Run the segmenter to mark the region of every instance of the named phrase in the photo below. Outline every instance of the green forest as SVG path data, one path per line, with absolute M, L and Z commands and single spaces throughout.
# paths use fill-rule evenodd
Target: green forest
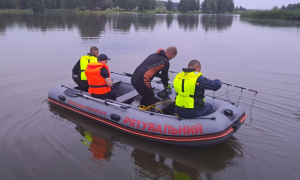
M 182 0 L 178 3 L 175 3 L 171 0 L 162 1 L 150 0 L 0 0 L 0 9 L 32 9 L 35 11 L 42 11 L 46 9 L 68 9 L 91 10 L 105 10 L 108 8 L 118 8 L 118 10 L 131 11 L 135 10 L 142 11 L 149 10 L 153 10 L 156 8 L 164 8 L 169 11 L 173 11 L 177 10 L 184 13 L 189 12 L 197 12 L 201 10 L 204 13 L 231 13 L 235 11 L 246 11 L 246 9 L 240 6 L 239 8 L 234 6 L 234 0 L 202 0 L 202 3 L 200 5 L 200 0 Z M 280 10 L 278 9 L 289 11 L 300 11 L 300 3 L 296 4 L 290 4 L 286 6 L 279 8 L 276 5 L 272 10 Z
M 281 8 L 282 10 L 293 11 L 300 11 L 300 3 L 296 4 L 289 4 L 288 6 L 284 6 L 284 4 Z M 276 5 L 273 9 L 275 8 L 275 10 L 277 6 Z
M 258 19 L 268 19 L 287 20 L 295 20 L 299 21 L 300 19 L 300 3 L 296 4 L 290 4 L 287 6 L 283 6 L 280 8 L 279 9 L 276 5 L 272 10 L 266 10 L 262 11 L 258 10 L 254 11 L 249 11 L 241 13 L 241 18 Z
M 169 11 L 173 11 L 177 10 L 185 13 L 190 11 L 194 11 L 198 12 L 201 8 L 204 13 L 223 13 L 227 12 L 231 13 L 234 9 L 234 4 L 233 0 L 204 0 L 200 7 L 200 0 L 182 0 L 178 3 L 174 3 L 170 0 L 165 1 L 147 0 L 0 0 L 0 9 L 32 9 L 35 11 L 42 11 L 46 9 L 68 9 L 91 10 L 105 10 L 108 8 L 118 8 L 119 10 L 130 11 L 137 10 L 139 11 L 152 10 L 158 7 L 163 8 Z
M 232 0 L 204 0 L 201 5 L 201 8 L 204 13 L 224 13 L 229 12 L 227 13 L 232 13 L 235 9 L 234 1 Z
M 0 8 L 3 9 L 32 9 L 35 11 L 43 10 L 48 9 L 71 9 L 90 10 L 94 10 L 95 8 L 98 10 L 106 10 L 107 8 L 118 7 L 125 10 L 129 11 L 132 10 L 137 7 L 140 11 L 155 9 L 156 5 L 156 1 L 154 0 L 1 0 L 0 3 Z

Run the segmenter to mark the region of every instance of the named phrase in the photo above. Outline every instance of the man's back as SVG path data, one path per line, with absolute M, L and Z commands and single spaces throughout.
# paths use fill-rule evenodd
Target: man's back
M 134 81 L 138 81 L 143 82 L 145 78 L 147 81 L 151 81 L 152 80 L 154 76 L 162 76 L 163 79 L 168 77 L 169 61 L 165 55 L 164 50 L 162 53 L 162 51 L 158 54 L 154 53 L 154 54 L 149 55 L 136 69 L 133 74 L 132 80 Z M 160 70 L 163 73 L 160 75 L 158 74 Z

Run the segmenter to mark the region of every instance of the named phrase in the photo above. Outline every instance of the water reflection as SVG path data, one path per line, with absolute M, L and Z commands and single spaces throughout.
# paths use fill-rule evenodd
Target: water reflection
M 96 16 L 92 14 L 85 14 L 83 15 L 78 15 L 77 18 L 77 25 L 81 35 L 81 37 L 85 38 L 92 37 L 100 37 L 101 32 L 104 31 L 105 31 L 105 27 L 107 19 L 107 16 Z
M 202 27 L 206 32 L 209 31 L 223 31 L 227 29 L 232 26 L 234 16 L 228 15 L 207 15 L 205 14 L 201 16 L 201 20 Z
M 191 30 L 196 30 L 198 29 L 199 21 L 199 15 L 178 15 L 177 18 L 179 26 L 180 27 L 184 29 L 184 30 L 188 30 L 193 31 Z
M 106 159 L 108 162 L 112 155 L 113 144 L 109 141 L 107 141 L 103 138 L 92 133 L 79 126 L 78 125 L 75 129 L 85 138 L 82 140 L 82 143 L 89 147 L 89 151 L 91 151 L 93 155 L 93 158 L 90 158 L 95 161 L 98 160 Z
M 166 22 L 168 30 L 172 25 L 173 21 L 173 17 L 175 16 L 172 15 L 167 15 L 166 18 Z
M 161 25 L 164 20 L 164 16 L 147 15 L 138 15 L 134 16 L 130 16 L 129 18 L 134 18 L 134 27 L 136 31 L 138 31 L 142 29 L 147 29 L 154 30 L 155 26 L 159 25 L 160 23 Z
M 44 32 L 54 30 L 69 30 L 78 29 L 81 37 L 84 38 L 99 38 L 104 31 L 112 29 L 116 31 L 127 32 L 132 28 L 136 31 L 147 30 L 153 31 L 158 26 L 163 25 L 169 29 L 173 23 L 174 17 L 177 17 L 177 21 L 180 29 L 193 31 L 198 29 L 199 23 L 199 19 L 205 31 L 224 30 L 232 25 L 233 16 L 215 15 L 176 15 L 178 16 L 170 15 L 144 15 L 122 14 L 91 14 L 85 13 L 63 12 L 43 12 L 39 13 L 19 13 L 15 14 L 9 13 L 0 13 L 0 34 L 4 36 L 7 29 L 12 28 L 16 25 L 20 28 L 26 28 L 30 30 L 39 30 Z
M 54 105 L 50 105 L 50 111 L 61 117 L 76 124 L 76 131 L 79 132 L 84 139 L 82 143 L 88 146 L 95 159 L 100 160 L 104 159 L 108 160 L 114 156 L 113 152 L 114 146 L 122 147 L 122 152 L 118 151 L 124 159 L 132 159 L 134 163 L 129 169 L 131 169 L 142 177 L 150 179 L 171 179 L 189 179 L 214 178 L 214 174 L 229 167 L 234 166 L 238 163 L 233 159 L 236 157 L 243 157 L 242 148 L 238 140 L 232 137 L 227 141 L 218 146 L 203 148 L 194 148 L 178 147 L 155 142 L 131 136 L 119 131 L 104 125 L 101 125 L 89 119 L 79 116 Z

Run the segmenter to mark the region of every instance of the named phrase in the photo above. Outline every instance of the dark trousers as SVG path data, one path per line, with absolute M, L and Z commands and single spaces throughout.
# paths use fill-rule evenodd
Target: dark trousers
M 99 99 L 109 99 L 117 101 L 116 100 L 116 93 L 112 91 L 109 92 L 105 94 L 97 95 L 99 94 L 92 94 L 91 93 L 92 97 Z
M 132 84 L 138 93 L 142 96 L 142 101 L 141 99 L 140 105 L 142 105 L 146 106 L 146 107 L 154 104 L 155 103 L 155 99 L 154 94 L 152 90 L 152 87 L 151 89 L 147 86 L 146 86 L 144 82 L 132 81 Z
M 175 112 L 179 117 L 186 118 L 195 118 L 200 116 L 204 116 L 212 113 L 213 111 L 213 106 L 209 103 L 205 103 L 205 107 L 198 109 L 191 109 L 183 108 L 176 106 L 175 107 Z
M 88 91 L 89 87 L 89 85 L 87 80 L 79 80 L 79 86 L 81 91 L 89 92 Z

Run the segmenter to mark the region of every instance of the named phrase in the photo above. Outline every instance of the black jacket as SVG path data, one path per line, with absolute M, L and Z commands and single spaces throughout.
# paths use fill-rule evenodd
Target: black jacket
M 150 82 L 153 78 L 154 76 L 159 77 L 160 77 L 164 86 L 167 87 L 168 85 L 168 71 L 170 66 L 169 61 L 164 50 L 158 50 L 157 53 L 152 54 L 145 59 L 136 69 L 133 74 L 132 79 L 133 84 L 138 83 L 144 83 L 145 81 Z

